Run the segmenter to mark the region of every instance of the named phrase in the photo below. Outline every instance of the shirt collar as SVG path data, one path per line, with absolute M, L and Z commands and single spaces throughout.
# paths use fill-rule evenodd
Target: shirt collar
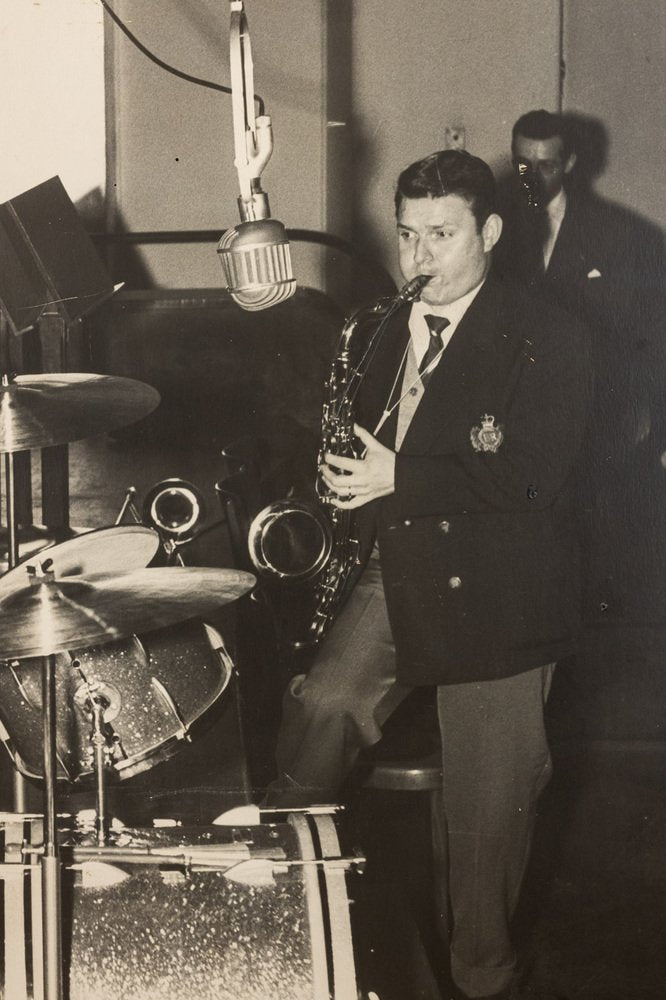
M 453 335 L 462 318 L 481 288 L 484 282 L 482 281 L 479 285 L 455 301 L 444 305 L 429 305 L 420 300 L 413 303 L 409 321 L 409 327 L 416 344 L 423 340 L 427 346 L 429 338 L 429 329 L 424 318 L 426 314 L 444 316 L 449 319 L 449 326 L 443 331 L 442 339 L 445 346 Z
M 547 214 L 552 223 L 561 224 L 566 210 L 567 196 L 563 187 L 556 196 L 547 204 L 546 209 Z

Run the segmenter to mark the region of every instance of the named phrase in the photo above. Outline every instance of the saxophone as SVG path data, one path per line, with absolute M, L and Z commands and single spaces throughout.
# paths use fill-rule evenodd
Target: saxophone
M 248 548 L 253 565 L 262 573 L 285 579 L 314 581 L 314 610 L 306 639 L 293 643 L 297 648 L 319 643 L 333 622 L 345 596 L 352 571 L 358 562 L 359 544 L 352 510 L 335 507 L 331 502 L 332 495 L 318 473 L 315 485 L 317 501 L 313 503 L 289 499 L 270 504 L 255 517 L 248 532 Z M 351 458 L 362 458 L 362 449 L 354 434 L 354 401 L 363 379 L 377 350 L 388 320 L 400 306 L 417 298 L 431 276 L 419 275 L 404 285 L 397 295 L 381 299 L 356 311 L 343 327 L 325 386 L 325 398 L 322 409 L 321 432 L 317 466 L 321 465 L 327 452 Z M 298 564 L 280 565 L 274 556 L 278 551 L 285 552 L 284 540 L 287 536 L 298 542 Z M 303 559 L 303 540 L 307 537 L 311 557 Z M 362 337 L 372 320 L 376 320 L 370 337 Z M 280 536 L 282 544 L 276 545 L 274 539 Z

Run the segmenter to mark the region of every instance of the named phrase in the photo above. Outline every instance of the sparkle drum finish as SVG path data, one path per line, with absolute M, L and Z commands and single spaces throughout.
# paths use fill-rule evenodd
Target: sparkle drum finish
M 139 829 L 125 829 L 113 846 L 97 847 L 80 836 L 63 837 L 62 860 L 64 986 L 69 1000 L 273 1000 L 358 1000 L 347 888 L 348 871 L 357 861 L 341 857 L 335 824 L 330 812 L 283 813 L 274 820 L 252 826 Z M 13 965 L 14 985 L 40 983 L 40 952 L 26 948 Z M 34 864 L 19 866 L 21 851 L 6 841 L 4 854 L 16 863 L 3 865 L 4 872 L 24 866 L 32 887 L 39 886 L 39 871 L 29 848 L 24 846 L 23 859 Z M 32 907 L 32 929 L 14 928 L 15 939 L 39 940 L 36 916 L 40 909 Z M 29 913 L 24 907 L 21 918 L 29 925 Z
M 219 632 L 195 619 L 185 623 L 87 649 L 56 654 L 56 748 L 58 777 L 75 783 L 93 774 L 92 716 L 87 698 L 89 689 L 101 697 L 106 705 L 103 717 L 109 751 L 109 762 L 120 778 L 131 777 L 174 755 L 208 714 L 227 687 L 234 668 Z M 18 769 L 28 777 L 42 777 L 42 698 L 40 658 L 27 658 L 0 663 L 0 720 L 5 731 L 1 735 Z

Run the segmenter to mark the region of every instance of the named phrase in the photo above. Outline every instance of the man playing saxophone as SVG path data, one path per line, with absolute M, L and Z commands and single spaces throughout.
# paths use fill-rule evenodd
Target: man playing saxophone
M 503 227 L 495 208 L 495 183 L 489 166 L 464 151 L 449 150 L 432 154 L 406 168 L 399 177 L 395 198 L 400 267 L 406 280 L 427 276 L 419 301 L 402 305 L 391 317 L 356 398 L 356 433 L 365 450 L 359 459 L 326 453 L 320 471 L 337 508 L 354 510 L 360 548 L 356 582 L 307 675 L 294 678 L 286 693 L 277 750 L 278 778 L 268 789 L 267 804 L 285 807 L 333 801 L 360 751 L 380 739 L 382 724 L 415 685 L 436 686 L 443 765 L 442 807 L 434 819 L 441 847 L 437 888 L 456 998 L 513 998 L 516 958 L 508 930 L 526 864 L 537 799 L 551 773 L 551 761 L 542 714 L 556 662 L 572 651 L 579 622 L 577 558 L 569 491 L 586 421 L 589 394 L 584 332 L 574 320 L 514 289 L 504 288 L 491 272 L 492 253 Z

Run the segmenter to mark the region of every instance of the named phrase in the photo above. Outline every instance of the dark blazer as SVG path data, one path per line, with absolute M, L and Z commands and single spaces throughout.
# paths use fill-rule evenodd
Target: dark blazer
M 663 331 L 664 296 L 663 291 L 664 255 L 663 233 L 633 212 L 590 193 L 574 189 L 568 190 L 566 210 L 548 267 L 544 273 L 541 249 L 536 246 L 534 228 L 516 203 L 508 203 L 504 212 L 505 228 L 495 255 L 495 268 L 503 278 L 528 286 L 587 325 L 591 338 L 596 400 L 589 444 L 590 484 L 595 491 L 609 461 L 626 458 L 644 434 L 645 425 L 661 423 L 665 358 Z
M 568 490 L 589 407 L 585 332 L 521 292 L 488 278 L 460 323 L 431 378 L 397 456 L 395 493 L 358 510 L 362 557 L 367 557 L 375 536 L 378 540 L 388 610 L 395 639 L 399 679 L 411 684 L 452 683 L 508 676 L 561 658 L 572 650 L 580 615 L 577 552 Z M 357 414 L 360 423 L 372 432 L 382 411 L 409 336 L 406 306 L 391 321 L 363 384 Z M 396 412 L 379 433 L 380 441 L 394 445 Z

